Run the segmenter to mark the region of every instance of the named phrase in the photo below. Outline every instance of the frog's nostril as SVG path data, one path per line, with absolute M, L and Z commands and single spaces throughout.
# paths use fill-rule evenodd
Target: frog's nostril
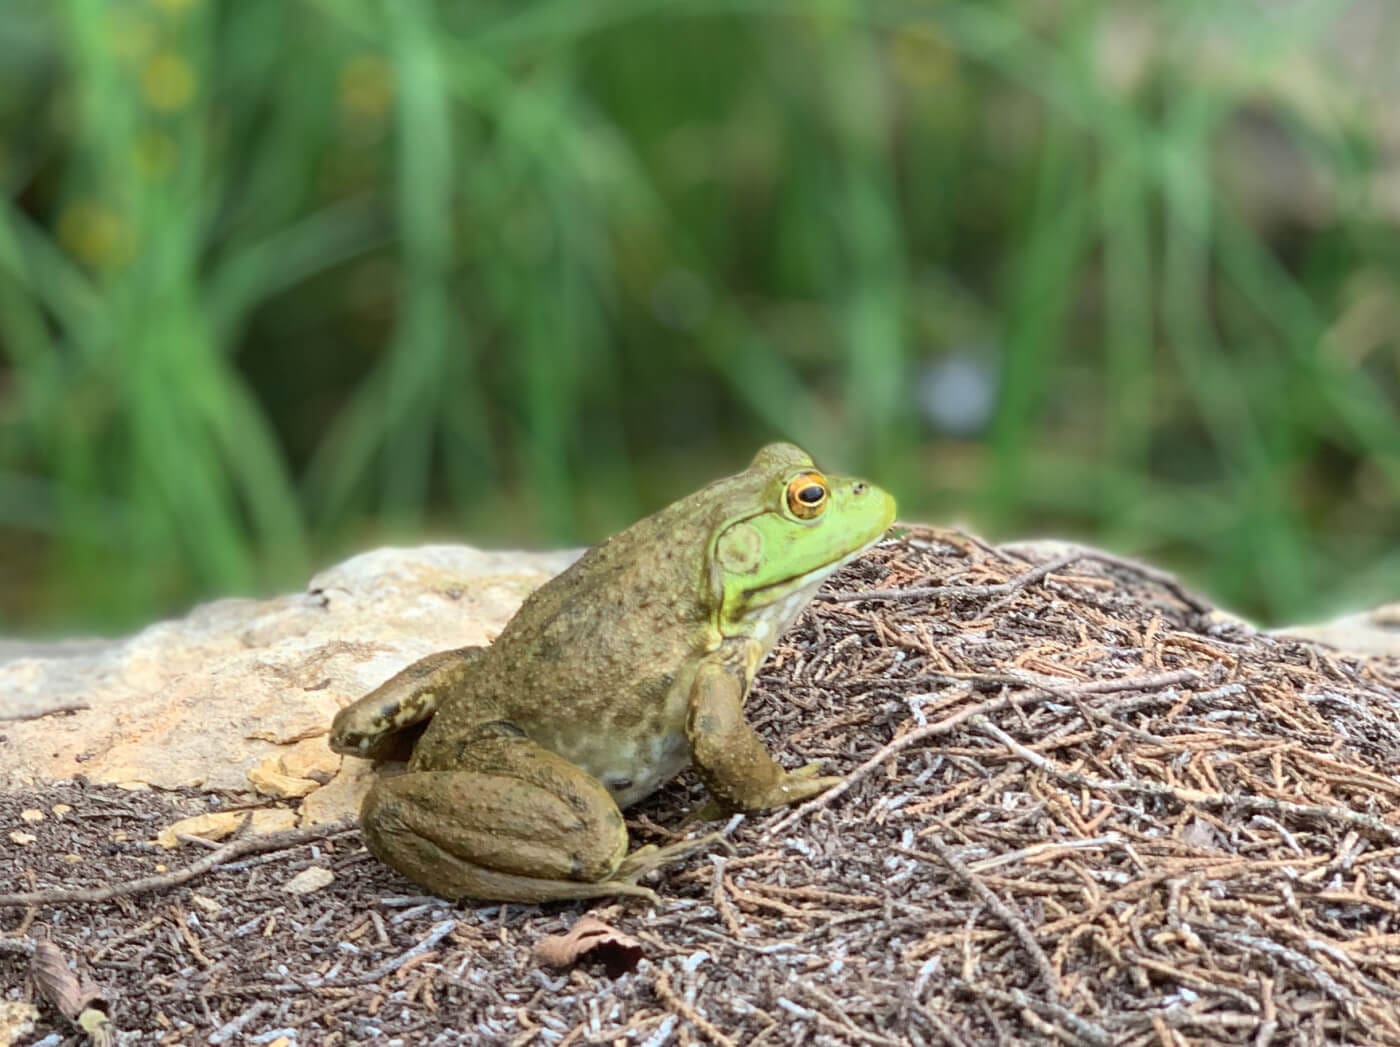
M 853 486 L 852 491 L 854 495 L 859 495 L 863 494 L 867 491 L 868 487 L 866 483 L 858 480 Z

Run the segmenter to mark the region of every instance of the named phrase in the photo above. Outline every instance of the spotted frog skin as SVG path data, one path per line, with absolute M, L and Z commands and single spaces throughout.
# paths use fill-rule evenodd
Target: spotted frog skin
M 635 881 L 653 868 L 698 848 L 696 842 L 629 853 L 621 809 L 644 798 L 692 764 L 721 812 L 753 811 L 803 801 L 841 780 L 818 775 L 816 764 L 789 773 L 774 761 L 743 716 L 744 701 L 761 662 L 828 575 L 880 538 L 894 519 L 895 503 L 887 493 L 858 479 L 825 476 L 797 446 L 776 443 L 759 451 L 746 471 L 710 484 L 605 541 L 531 595 L 490 648 L 470 647 L 435 654 L 409 667 L 337 715 L 329 741 L 337 753 L 380 758 L 426 721 L 404 774 L 376 779 L 363 804 L 360 821 L 368 849 L 409 878 L 443 897 L 528 902 L 616 895 L 655 896 Z

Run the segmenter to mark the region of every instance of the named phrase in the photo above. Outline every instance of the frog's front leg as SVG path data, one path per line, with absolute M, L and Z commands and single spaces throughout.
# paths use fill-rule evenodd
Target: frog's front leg
M 619 809 L 602 782 L 504 724 L 488 724 L 461 742 L 452 768 L 417 770 L 375 782 L 362 805 L 361 824 L 366 845 L 380 859 L 428 889 L 444 897 L 527 902 L 634 894 L 655 901 L 655 893 L 633 882 L 648 870 L 696 848 L 643 849 L 627 859 L 628 835 Z
M 842 780 L 839 776 L 816 776 L 817 763 L 789 772 L 776 763 L 742 714 L 750 674 L 759 659 L 756 651 L 745 646 L 753 641 L 731 640 L 702 662 L 690 690 L 686 728 L 694 766 L 711 795 L 724 811 L 752 811 L 799 802 L 824 791 Z
M 488 650 L 483 647 L 466 647 L 432 654 L 408 666 L 371 692 L 339 711 L 332 724 L 328 745 L 334 752 L 369 759 L 396 757 L 407 758 L 411 745 L 398 744 L 411 730 L 432 718 L 445 695 L 461 687 L 472 671 L 473 664 Z

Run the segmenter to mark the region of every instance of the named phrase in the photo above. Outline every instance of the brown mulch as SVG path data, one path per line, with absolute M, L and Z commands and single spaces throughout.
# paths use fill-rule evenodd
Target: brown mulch
M 364 853 L 354 832 L 233 860 L 183 884 L 101 902 L 0 907 L 0 989 L 6 999 L 37 999 L 27 953 L 48 938 L 98 987 L 114 1026 L 142 1043 L 671 1044 L 1198 1043 L 1400 1042 L 1400 663 L 1340 656 L 1324 647 L 1261 634 L 1215 614 L 1169 581 L 1093 553 L 1037 565 L 959 533 L 914 529 L 849 566 L 779 644 L 751 701 L 751 718 L 787 764 L 824 757 L 848 784 L 799 808 L 735 820 L 732 851 L 694 857 L 654 881 L 664 904 L 455 905 L 426 897 Z M 74 783 L 0 798 L 0 891 L 104 886 L 195 862 L 200 850 L 161 851 L 146 842 L 172 819 L 233 801 L 204 795 L 128 793 Z M 543 968 L 532 948 L 589 912 L 641 945 L 637 969 L 611 977 L 601 965 Z M 664 842 L 687 830 L 684 815 L 703 798 L 689 774 L 632 813 L 635 840 Z M 87 1040 L 44 1002 L 33 1042 L 76 1044 Z M 293 895 L 284 885 L 312 866 L 335 874 L 328 887 Z

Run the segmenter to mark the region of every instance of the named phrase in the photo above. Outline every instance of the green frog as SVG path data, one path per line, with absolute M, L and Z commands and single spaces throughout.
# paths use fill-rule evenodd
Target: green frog
M 620 895 L 656 896 L 637 881 L 647 872 L 708 844 L 713 837 L 628 853 L 628 837 L 620 809 L 637 802 L 692 764 L 720 812 L 754 811 L 803 801 L 841 780 L 819 774 L 819 763 L 789 772 L 774 761 L 743 715 L 745 698 L 762 661 L 827 576 L 878 540 L 894 520 L 895 504 L 890 494 L 862 480 L 825 475 L 797 446 L 775 443 L 760 450 L 745 471 L 710 484 L 610 538 L 530 595 L 493 644 L 436 653 L 414 664 L 336 715 L 329 740 L 335 752 L 366 758 L 384 757 L 409 732 L 426 724 L 403 774 L 376 779 L 362 805 L 361 824 L 367 848 L 406 876 L 443 897 L 528 902 Z

